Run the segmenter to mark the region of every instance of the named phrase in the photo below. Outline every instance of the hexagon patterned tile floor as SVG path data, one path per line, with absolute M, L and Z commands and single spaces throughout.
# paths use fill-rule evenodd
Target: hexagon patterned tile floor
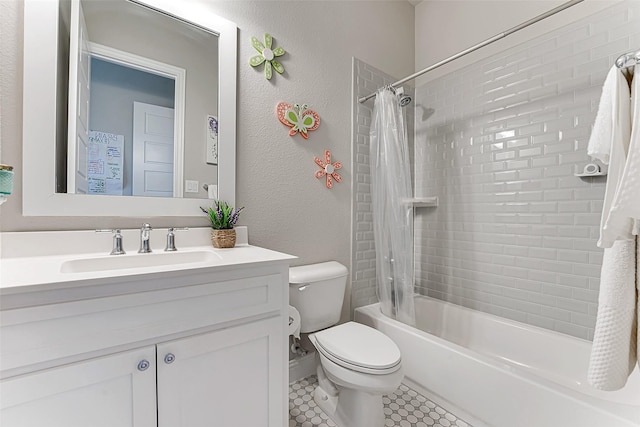
M 385 427 L 424 427 L 428 426 L 441 427 L 473 427 L 428 399 L 402 383 L 395 392 L 383 397 L 384 409 L 386 420 Z M 313 400 L 313 391 L 317 384 L 317 377 L 313 375 L 289 385 L 289 412 L 290 416 L 289 427 L 337 427 Z

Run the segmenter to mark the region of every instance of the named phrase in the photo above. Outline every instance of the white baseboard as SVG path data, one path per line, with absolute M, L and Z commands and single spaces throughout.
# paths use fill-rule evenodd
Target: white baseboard
M 303 356 L 299 356 L 289 361 L 289 380 L 290 384 L 300 380 L 316 373 L 316 367 L 317 369 L 316 360 L 316 355 L 315 351 L 311 351 Z

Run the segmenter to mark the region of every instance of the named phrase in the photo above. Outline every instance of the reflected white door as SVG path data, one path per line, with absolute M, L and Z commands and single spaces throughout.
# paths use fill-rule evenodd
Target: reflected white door
M 71 5 L 70 46 L 69 77 L 69 100 L 68 137 L 67 192 L 84 194 L 88 193 L 88 179 L 87 175 L 88 163 L 88 139 L 90 88 L 90 57 L 87 28 L 80 1 L 73 1 Z
M 174 183 L 174 109 L 134 101 L 133 140 L 133 162 L 132 195 L 137 196 L 173 197 Z

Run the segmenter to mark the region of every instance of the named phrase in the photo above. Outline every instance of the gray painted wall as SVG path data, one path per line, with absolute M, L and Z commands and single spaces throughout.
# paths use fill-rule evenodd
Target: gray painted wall
M 414 71 L 414 8 L 406 1 L 299 2 L 281 1 L 202 2 L 213 11 L 237 23 L 239 30 L 237 180 L 237 204 L 246 207 L 240 222 L 250 227 L 250 243 L 297 255 L 297 265 L 334 259 L 350 267 L 351 157 L 351 106 L 352 56 L 357 57 L 393 75 L 408 75 Z M 2 58 L 2 162 L 17 166 L 14 195 L 1 207 L 0 231 L 13 231 L 112 228 L 138 228 L 143 218 L 98 217 L 86 218 L 24 217 L 21 213 L 21 179 L 19 167 L 22 161 L 22 39 L 23 23 L 22 2 L 1 2 L 0 22 Z M 288 137 L 287 128 L 276 120 L 275 107 L 279 101 L 307 104 L 319 113 L 323 123 L 308 139 Z M 249 41 L 251 36 L 262 38 L 266 31 L 274 36 L 276 46 L 282 46 L 288 53 L 281 59 L 286 71 L 269 81 L 265 81 L 262 70 L 251 69 L 247 60 L 256 53 Z M 313 156 L 321 156 L 325 149 L 331 150 L 335 160 L 343 162 L 343 182 L 328 190 L 313 175 L 317 167 L 313 161 Z M 205 217 L 148 219 L 156 227 L 181 226 L 207 226 Z M 349 305 L 346 301 L 343 319 L 348 317 Z
M 510 0 L 458 0 L 454 1 L 424 0 L 415 7 L 415 55 L 416 69 L 420 70 L 511 28 L 564 3 L 566 0 L 547 0 L 543 1 L 531 0 L 518 1 Z M 620 2 L 622 0 L 589 0 L 574 5 L 567 9 L 451 62 L 420 77 L 416 82 L 416 87 L 427 81 L 438 78 L 458 69 L 469 66 L 480 60 L 569 24 Z

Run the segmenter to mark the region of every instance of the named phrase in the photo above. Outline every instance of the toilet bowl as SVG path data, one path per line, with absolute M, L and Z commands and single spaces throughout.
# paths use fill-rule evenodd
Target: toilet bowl
M 395 391 L 403 379 L 399 349 L 392 340 L 380 332 L 367 326 L 353 322 L 349 322 L 310 335 L 309 339 L 317 349 L 320 362 L 317 369 L 319 385 L 314 392 L 314 402 L 340 427 L 383 427 L 385 423 L 383 411 L 382 395 Z
M 336 261 L 290 268 L 290 304 L 300 312 L 301 332 L 310 332 L 309 339 L 316 348 L 318 357 L 318 385 L 314 392 L 314 402 L 340 427 L 383 427 L 385 423 L 383 410 L 382 395 L 395 391 L 403 379 L 400 351 L 395 343 L 380 331 L 359 323 L 349 322 L 334 326 L 339 320 L 346 281 L 347 269 Z

